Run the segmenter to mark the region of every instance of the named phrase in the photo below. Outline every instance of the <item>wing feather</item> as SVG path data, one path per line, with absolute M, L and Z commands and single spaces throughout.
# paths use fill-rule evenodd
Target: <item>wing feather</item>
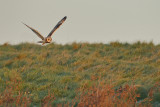
M 47 37 L 52 36 L 52 35 L 64 22 L 67 18 L 67 16 L 64 17 L 64 18 L 60 20 L 57 24 L 49 34 Z
M 44 37 L 36 30 L 26 24 L 22 22 L 22 23 L 28 27 L 30 29 L 39 37 L 43 40 L 44 40 Z

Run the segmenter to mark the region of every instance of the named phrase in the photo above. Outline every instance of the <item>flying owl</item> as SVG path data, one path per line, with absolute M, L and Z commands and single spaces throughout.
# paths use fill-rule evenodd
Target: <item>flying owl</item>
M 42 43 L 43 46 L 45 43 L 50 43 L 52 40 L 51 35 L 52 37 L 52 35 L 64 22 L 67 18 L 67 16 L 64 17 L 64 18 L 60 20 L 50 33 L 49 33 L 47 37 L 43 37 L 38 31 L 24 23 L 23 24 L 25 25 L 33 31 L 36 35 L 42 39 L 42 41 L 38 41 L 38 43 Z

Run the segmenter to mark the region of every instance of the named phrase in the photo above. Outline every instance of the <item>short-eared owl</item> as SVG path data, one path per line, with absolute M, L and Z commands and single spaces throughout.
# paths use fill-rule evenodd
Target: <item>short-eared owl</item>
M 25 25 L 33 31 L 36 35 L 42 39 L 42 41 L 38 41 L 38 43 L 42 43 L 43 46 L 45 43 L 49 43 L 53 40 L 52 39 L 51 37 L 54 32 L 62 25 L 65 20 L 66 20 L 67 16 L 64 17 L 64 18 L 60 20 L 50 33 L 49 33 L 47 37 L 43 37 L 38 31 L 29 26 L 24 23 L 23 24 Z

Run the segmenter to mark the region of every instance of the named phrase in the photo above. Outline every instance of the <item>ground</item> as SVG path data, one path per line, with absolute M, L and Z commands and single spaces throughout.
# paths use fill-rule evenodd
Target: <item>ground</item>
M 21 102 L 26 103 L 28 98 L 31 105 L 41 105 L 48 99 L 52 105 L 63 104 L 70 102 L 76 97 L 81 96 L 77 93 L 83 93 L 83 90 L 88 89 L 94 85 L 99 86 L 100 81 L 110 85 L 113 90 L 117 90 L 121 87 L 125 87 L 127 83 L 127 85 L 137 87 L 136 94 L 139 94 L 140 96 L 136 98 L 137 102 L 143 101 L 145 99 L 150 97 L 149 93 L 153 92 L 151 104 L 153 106 L 160 103 L 160 45 L 154 45 L 151 41 L 150 43 L 140 42 L 132 43 L 134 44 L 116 42 L 112 42 L 108 44 L 98 43 L 93 44 L 85 43 L 75 43 L 63 45 L 54 43 L 49 44 L 45 46 L 29 43 L 23 43 L 16 45 L 4 44 L 0 46 L 0 91 L 0 105 L 8 104 L 12 103 L 17 100 L 18 97 L 22 97 L 27 99 Z M 5 97 L 8 90 L 13 94 L 7 95 L 13 99 L 9 102 L 6 98 L 6 101 L 1 99 Z

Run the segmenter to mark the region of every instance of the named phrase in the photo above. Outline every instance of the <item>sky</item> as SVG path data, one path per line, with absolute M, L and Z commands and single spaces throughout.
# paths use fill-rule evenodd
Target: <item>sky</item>
M 97 42 L 108 43 L 114 41 L 126 42 L 131 43 L 138 41 L 147 42 L 153 41 L 156 44 L 160 44 L 160 0 L 0 0 L 0 45 L 7 42 L 11 44 L 18 44 L 24 42 L 28 42 L 35 43 L 41 39 L 36 35 L 29 29 L 20 22 L 23 22 L 39 31 L 43 36 L 47 36 L 49 33 L 57 23 L 60 20 L 65 16 L 67 16 L 67 20 L 65 22 L 52 36 L 53 42 L 63 44 L 75 42 L 86 42 L 93 43 Z

